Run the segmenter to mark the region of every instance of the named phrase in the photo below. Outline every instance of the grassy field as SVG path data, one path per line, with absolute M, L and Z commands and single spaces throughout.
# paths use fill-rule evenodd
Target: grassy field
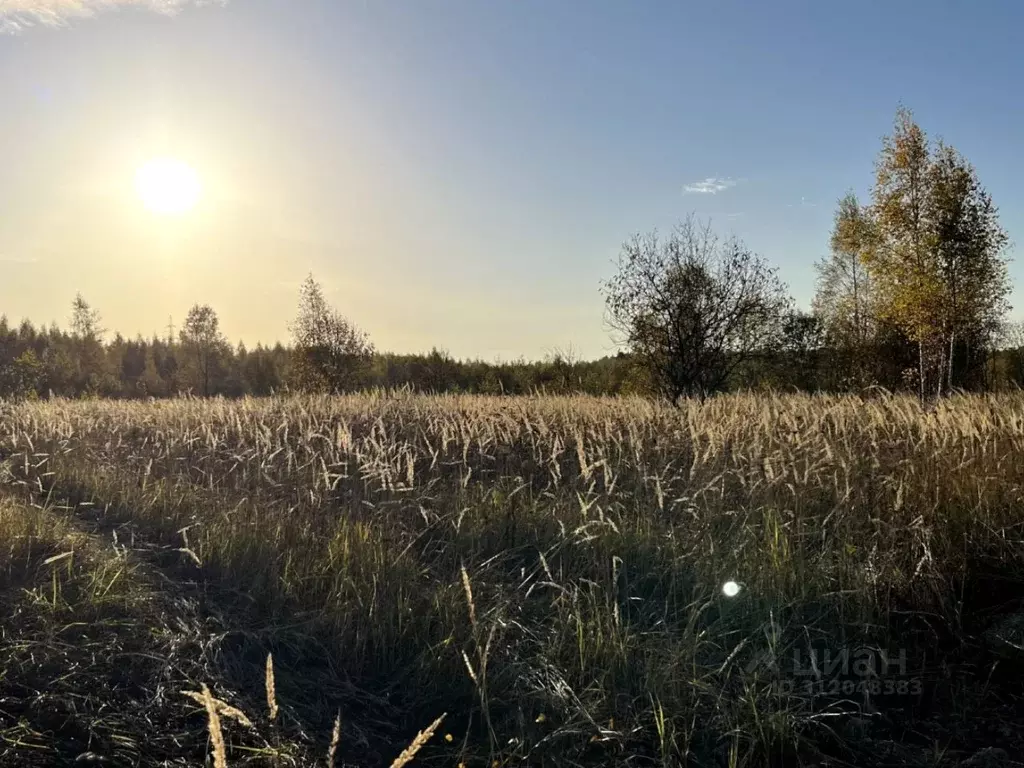
M 910 398 L 737 395 L 672 408 L 638 399 L 437 397 L 377 394 L 335 398 L 0 404 L 0 765 L 50 765 L 103 759 L 114 765 L 201 765 L 215 749 L 207 710 L 218 712 L 227 765 L 389 765 L 427 725 L 445 717 L 412 761 L 422 765 L 966 766 L 1011 765 L 1024 748 L 1024 395 L 953 397 L 928 413 Z M 273 703 L 267 693 L 267 654 L 273 655 Z

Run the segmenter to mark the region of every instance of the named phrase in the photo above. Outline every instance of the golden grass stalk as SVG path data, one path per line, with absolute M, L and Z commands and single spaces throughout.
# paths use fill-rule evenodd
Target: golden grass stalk
M 475 633 L 477 625 L 477 621 L 475 607 L 475 603 L 473 597 L 470 580 L 464 564 L 461 568 L 461 577 L 467 601 L 471 626 Z
M 202 688 L 202 699 L 208 715 L 208 728 L 213 748 L 214 768 L 227 768 L 226 748 L 223 736 L 221 723 L 218 711 L 217 701 L 212 695 L 207 684 L 203 683 Z
M 278 707 L 276 699 L 276 693 L 274 671 L 272 653 L 268 653 L 266 662 L 265 683 L 266 697 L 270 722 L 274 721 L 278 713 Z
M 340 742 L 341 732 L 341 715 L 339 711 L 336 717 L 333 728 L 331 742 L 328 749 L 327 758 L 328 768 L 334 768 L 335 764 L 335 759 L 337 748 Z
M 391 765 L 391 768 L 401 768 L 411 762 L 414 757 L 418 752 L 429 740 L 440 726 L 447 714 L 445 712 L 424 730 L 418 733 L 414 740 L 409 745 L 395 760 Z
M 245 714 L 240 710 L 219 699 L 213 698 L 213 702 L 218 712 L 218 715 L 232 719 L 247 728 L 254 728 L 253 724 Z M 205 707 L 205 698 L 202 693 L 191 691 L 182 691 L 181 693 Z

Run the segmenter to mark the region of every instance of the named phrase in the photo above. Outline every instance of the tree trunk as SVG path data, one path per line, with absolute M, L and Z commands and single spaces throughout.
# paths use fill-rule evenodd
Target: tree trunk
M 925 399 L 925 388 L 926 384 L 925 377 L 924 348 L 923 340 L 919 340 L 918 344 L 919 350 L 919 400 L 923 403 Z
M 955 331 L 951 331 L 950 334 L 948 356 L 949 354 L 948 367 L 948 375 L 947 392 L 952 392 L 954 377 L 954 360 L 955 338 Z

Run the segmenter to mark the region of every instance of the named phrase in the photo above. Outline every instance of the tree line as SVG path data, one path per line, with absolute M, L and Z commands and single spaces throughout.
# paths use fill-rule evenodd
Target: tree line
M 79 294 L 72 303 L 69 328 L 35 328 L 27 319 L 15 328 L 0 316 L 0 397 L 163 397 L 184 394 L 233 397 L 291 391 L 342 392 L 370 388 L 410 388 L 418 391 L 522 394 L 534 392 L 607 394 L 654 393 L 672 400 L 740 388 L 855 391 L 874 386 L 915 392 L 922 398 L 966 390 L 1024 385 L 1024 325 L 1008 323 L 1008 240 L 992 200 L 970 163 L 948 143 L 930 141 L 908 110 L 900 109 L 877 158 L 870 203 L 862 204 L 852 192 L 838 202 L 827 256 L 817 263 L 817 289 L 810 313 L 797 310 L 775 268 L 735 238 L 723 239 L 691 215 L 664 238 L 655 233 L 634 236 L 623 245 L 614 277 L 602 285 L 608 326 L 622 350 L 597 361 L 582 361 L 571 350 L 553 352 L 545 360 L 502 363 L 457 360 L 436 348 L 424 355 L 378 353 L 366 333 L 330 305 L 312 274 L 302 285 L 289 345 L 247 347 L 228 343 L 212 306 L 192 306 L 177 336 L 127 339 L 104 330 L 99 313 Z
M 38 328 L 25 319 L 16 327 L 0 316 L 0 398 L 94 397 L 115 398 L 169 397 L 184 394 L 231 397 L 268 395 L 288 391 L 344 392 L 371 388 L 494 394 L 527 394 L 531 392 L 613 394 L 642 391 L 627 355 L 621 354 L 596 361 L 582 361 L 570 350 L 552 352 L 545 360 L 492 363 L 476 360 L 457 360 L 438 348 L 424 354 L 377 353 L 365 334 L 329 306 L 318 283 L 310 275 L 301 289 L 298 314 L 291 328 L 291 343 L 248 348 L 243 344 L 231 345 L 221 331 L 216 311 L 207 305 L 192 306 L 177 336 L 127 339 L 118 334 L 108 337 L 99 313 L 79 294 L 72 303 L 69 328 Z

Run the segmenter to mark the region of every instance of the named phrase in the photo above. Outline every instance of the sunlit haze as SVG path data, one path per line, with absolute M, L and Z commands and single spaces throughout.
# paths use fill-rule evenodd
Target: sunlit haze
M 79 290 L 102 315 L 104 327 L 128 335 L 162 333 L 197 301 L 215 307 L 227 338 L 245 343 L 287 341 L 302 279 L 312 271 L 333 304 L 386 351 L 419 352 L 437 345 L 457 357 L 536 358 L 570 345 L 586 359 L 613 353 L 598 289 L 625 239 L 696 213 L 777 265 L 798 304 L 809 308 L 814 289 L 813 262 L 826 253 L 835 201 L 851 188 L 867 198 L 873 160 L 901 102 L 911 108 L 924 127 L 951 142 L 975 164 L 1013 241 L 1021 239 L 1024 109 L 1014 97 L 1020 73 L 1019 33 L 1024 11 L 1009 3 L 962 4 L 669 2 L 416 0 L 234 0 L 227 2 L 0 0 L 0 309 L 10 320 L 67 326 L 71 301 Z M 1011 299 L 1018 317 L 1024 302 L 1018 290 Z M 1024 272 L 1016 261 L 1010 275 L 1020 285 Z

